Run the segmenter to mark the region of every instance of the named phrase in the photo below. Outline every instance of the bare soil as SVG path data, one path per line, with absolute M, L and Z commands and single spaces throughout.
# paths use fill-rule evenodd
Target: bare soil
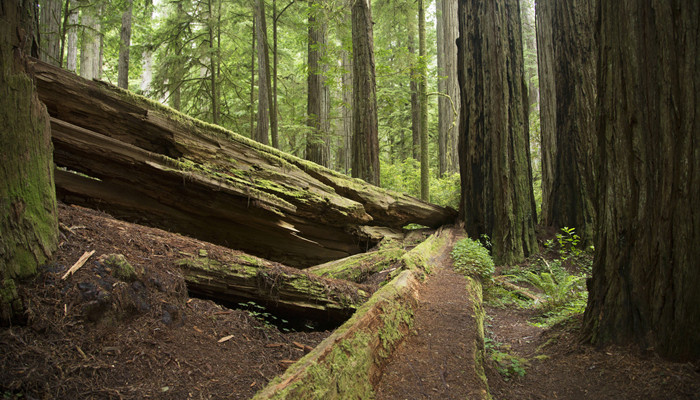
M 19 289 L 28 307 L 26 324 L 0 328 L 0 397 L 46 399 L 136 399 L 149 398 L 172 399 L 247 399 L 327 336 L 329 332 L 284 332 L 251 316 L 247 311 L 229 309 L 207 300 L 189 298 L 182 275 L 175 265 L 176 260 L 205 248 L 212 259 L 224 259 L 232 250 L 160 230 L 118 221 L 103 213 L 59 204 L 62 239 L 53 260 L 43 268 L 35 279 L 21 285 Z M 111 268 L 101 261 L 101 256 L 113 253 L 123 254 L 138 272 L 138 279 L 127 283 L 116 278 Z M 74 275 L 62 280 L 63 274 L 85 251 L 97 251 Z

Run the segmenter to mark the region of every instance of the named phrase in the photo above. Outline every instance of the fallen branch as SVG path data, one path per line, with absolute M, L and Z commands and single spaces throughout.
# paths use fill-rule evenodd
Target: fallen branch
M 507 277 L 505 276 L 494 276 L 494 282 L 499 285 L 509 290 L 513 291 L 538 303 L 544 301 L 540 297 L 532 293 L 528 290 L 524 288 L 514 284 L 506 281 Z
M 78 269 L 82 267 L 85 263 L 95 252 L 95 250 L 93 250 L 89 252 L 85 252 L 71 268 L 63 275 L 61 279 L 64 280 L 69 276 L 75 273 Z

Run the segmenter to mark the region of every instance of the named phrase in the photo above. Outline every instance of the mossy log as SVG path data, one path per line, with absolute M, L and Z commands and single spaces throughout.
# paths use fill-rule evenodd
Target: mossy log
M 200 255 L 194 255 L 182 259 L 178 262 L 182 269 L 190 294 L 214 299 L 230 304 L 252 301 L 263 306 L 272 311 L 285 314 L 287 317 L 314 321 L 324 325 L 328 324 L 336 326 L 350 317 L 362 303 L 368 299 L 369 293 L 361 286 L 346 281 L 324 278 L 244 254 L 230 255 L 223 262 Z
M 392 192 L 349 177 L 259 143 L 216 126 L 188 117 L 162 105 L 105 83 L 86 80 L 59 68 L 37 61 L 33 66 L 40 98 L 46 105 L 51 116 L 148 151 L 181 160 L 186 160 L 203 165 L 211 170 L 249 183 L 250 188 L 258 189 L 293 205 L 299 213 L 322 224 L 332 222 L 340 213 L 362 224 L 400 229 L 407 224 L 414 223 L 434 227 L 453 222 L 457 216 L 455 210 L 434 205 L 406 195 Z
M 54 160 L 56 164 L 89 175 L 89 177 L 59 169 L 54 172 L 58 196 L 64 201 L 108 211 L 116 217 L 138 222 L 189 235 L 293 266 L 307 266 L 361 252 L 368 244 L 369 238 L 363 235 L 360 225 L 351 230 L 353 219 L 335 209 L 325 210 L 332 222 L 321 224 L 298 213 L 296 207 L 283 199 L 258 190 L 229 175 L 211 173 L 192 163 L 184 163 L 57 120 L 52 119 L 52 133 L 54 144 Z M 355 218 L 355 223 L 365 219 Z
M 255 400 L 272 399 L 364 399 L 374 398 L 374 387 L 378 383 L 382 370 L 394 351 L 412 327 L 414 311 L 418 304 L 418 293 L 421 281 L 430 269 L 430 260 L 444 251 L 454 234 L 455 230 L 441 230 L 402 257 L 403 269 L 388 283 L 372 295 L 370 299 L 360 307 L 354 315 L 313 350 L 287 369 L 285 373 L 273 380 L 255 396 Z
M 342 279 L 358 283 L 363 281 L 369 276 L 393 268 L 399 268 L 401 258 L 406 252 L 402 248 L 394 247 L 358 254 L 341 259 L 332 261 L 306 269 L 307 272 L 320 276 L 337 279 Z

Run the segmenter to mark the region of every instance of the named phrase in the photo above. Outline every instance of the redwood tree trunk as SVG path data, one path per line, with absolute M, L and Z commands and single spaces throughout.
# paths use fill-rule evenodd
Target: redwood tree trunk
M 0 166 L 0 264 L 0 323 L 4 323 L 21 313 L 22 305 L 17 296 L 14 280 L 34 275 L 38 266 L 46 261 L 56 247 L 58 239 L 58 226 L 54 185 L 52 149 L 46 108 L 36 96 L 34 80 L 26 73 L 26 57 L 36 50 L 35 45 L 34 2 L 26 0 L 3 1 L 0 10 L 0 126 L 4 127 L 0 140 L 2 151 Z
M 326 25 L 323 14 L 322 4 L 318 1 L 310 0 L 309 5 L 308 30 L 308 77 L 307 82 L 308 86 L 307 101 L 307 124 L 309 128 L 306 139 L 306 159 L 324 166 L 329 167 L 330 156 L 329 135 L 329 93 L 328 86 L 324 84 L 325 78 L 322 63 L 322 59 L 326 44 Z
M 438 5 L 440 12 L 437 18 L 438 74 L 438 92 L 447 95 L 448 97 L 441 96 L 438 98 L 439 168 L 440 175 L 457 172 L 458 168 L 457 143 L 458 120 L 460 100 L 457 73 L 457 51 L 456 42 L 458 31 L 457 0 L 439 0 Z
M 119 62 L 118 60 L 118 87 L 128 89 L 129 77 L 128 75 L 129 71 L 130 47 L 131 40 L 132 20 L 132 10 L 133 0 L 126 0 L 126 8 L 122 15 L 122 23 L 120 35 Z
M 61 66 L 61 49 L 60 45 L 61 41 L 61 30 L 62 20 L 61 16 L 62 10 L 62 0 L 40 0 L 41 11 L 39 28 L 40 38 L 40 59 L 53 65 Z
M 543 142 L 548 157 L 543 157 L 543 169 L 549 174 L 543 182 L 543 192 L 547 196 L 542 209 L 544 225 L 557 228 L 574 226 L 585 244 L 592 244 L 595 219 L 593 200 L 595 193 L 593 162 L 595 154 L 594 124 L 596 89 L 596 79 L 595 44 L 593 32 L 595 17 L 594 0 L 540 0 L 536 11 L 544 13 L 539 18 L 542 42 L 543 62 L 548 63 L 542 67 L 541 80 L 548 84 L 545 96 L 555 96 L 542 103 L 542 112 L 549 119 L 541 127 Z
M 670 0 L 601 1 L 597 118 L 599 161 L 597 166 L 600 188 L 596 199 L 598 214 L 595 257 L 592 278 L 589 283 L 589 302 L 584 318 L 584 334 L 595 344 L 637 342 L 644 348 L 652 347 L 664 356 L 680 360 L 694 360 L 700 358 L 700 267 L 700 207 L 700 138 L 697 119 L 700 115 L 700 103 L 698 96 L 700 61 L 700 3 L 695 1 Z
M 370 0 L 355 0 L 352 7 L 353 72 L 353 106 L 354 124 L 352 158 L 352 176 L 357 177 L 378 186 L 380 182 L 380 176 L 378 150 L 378 129 L 374 54 L 373 49 L 373 34 L 370 4 Z
M 420 127 L 420 117 L 421 109 L 418 85 L 419 76 L 418 63 L 416 55 L 415 43 L 416 37 L 416 16 L 412 7 L 408 7 L 406 15 L 407 19 L 407 25 L 408 41 L 407 48 L 410 55 L 411 64 L 410 77 L 411 111 L 412 150 L 412 156 L 415 160 L 420 161 L 421 138 Z
M 257 50 L 258 72 L 258 100 L 257 123 L 254 140 L 267 145 L 269 142 L 270 118 L 270 110 L 271 90 L 269 66 L 269 56 L 267 46 L 267 33 L 264 4 L 264 0 L 255 0 L 255 23 Z
M 459 2 L 458 70 L 461 93 L 460 138 L 460 165 L 462 184 L 462 196 L 460 213 L 465 221 L 468 234 L 477 238 L 484 234 L 489 235 L 493 244 L 493 255 L 496 263 L 514 263 L 537 251 L 534 228 L 536 217 L 530 165 L 526 91 L 525 87 L 519 5 L 518 0 L 489 1 L 470 0 Z

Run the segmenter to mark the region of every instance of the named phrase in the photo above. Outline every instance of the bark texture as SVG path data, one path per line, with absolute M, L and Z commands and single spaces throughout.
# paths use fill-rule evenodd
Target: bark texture
M 352 7 L 353 74 L 353 121 L 354 125 L 352 153 L 352 176 L 360 178 L 367 182 L 378 186 L 380 181 L 378 131 L 375 68 L 371 9 L 369 0 L 355 0 Z
M 118 67 L 118 87 L 128 89 L 129 79 L 130 50 L 131 40 L 133 0 L 127 0 L 125 6 L 126 8 L 122 15 L 122 22 L 120 34 L 120 41 Z
M 88 1 L 81 1 L 81 14 L 82 36 L 80 58 L 80 75 L 87 79 L 100 79 L 102 70 L 101 54 L 102 46 L 100 14 L 101 5 L 95 4 Z
M 543 194 L 542 221 L 545 226 L 561 227 L 575 227 L 584 245 L 592 244 L 595 221 L 593 199 L 595 195 L 594 159 L 596 151 L 594 122 L 596 93 L 596 47 L 593 33 L 596 18 L 595 2 L 590 0 L 539 1 L 537 11 L 543 13 L 540 17 L 543 62 L 541 78 L 547 85 L 545 96 L 555 96 L 544 100 L 541 109 L 547 119 L 541 126 L 543 149 L 547 156 L 543 158 L 543 171 L 547 171 L 547 179 L 543 181 Z
M 61 66 L 61 32 L 62 20 L 61 16 L 62 10 L 62 0 L 43 0 L 39 2 L 41 9 L 39 31 L 40 53 L 40 59 L 51 64 Z
M 21 314 L 22 305 L 17 296 L 14 280 L 28 277 L 36 273 L 36 268 L 48 258 L 56 247 L 58 240 L 58 225 L 52 167 L 52 149 L 46 109 L 37 97 L 35 83 L 28 71 L 27 56 L 32 52 L 36 52 L 34 8 L 31 1 L 4 1 L 0 10 L 0 126 L 4 127 L 0 139 L 0 230 L 2 234 L 0 238 L 0 323 L 4 323 Z
M 257 141 L 264 144 L 269 144 L 270 117 L 271 91 L 268 48 L 266 21 L 265 17 L 264 0 L 255 0 L 255 34 L 257 46 L 258 83 L 258 99 L 257 122 L 254 138 Z
M 437 43 L 438 49 L 437 53 L 438 75 L 438 92 L 447 95 L 438 97 L 438 122 L 439 172 L 441 176 L 447 173 L 453 173 L 458 171 L 457 139 L 459 130 L 458 124 L 460 100 L 457 70 L 457 48 L 456 43 L 458 32 L 457 0 L 438 0 L 437 32 L 438 38 Z
M 700 60 L 700 2 L 676 0 L 600 2 L 600 36 L 597 114 L 597 129 L 600 158 L 597 167 L 600 184 L 597 199 L 598 216 L 595 257 L 592 278 L 589 283 L 589 302 L 584 318 L 584 333 L 596 344 L 638 342 L 643 348 L 652 347 L 662 355 L 679 360 L 695 360 L 700 358 L 700 289 L 700 245 L 700 209 L 697 202 L 700 197 L 700 103 L 698 99 Z
M 308 89 L 307 102 L 307 124 L 309 128 L 306 139 L 306 159 L 317 163 L 326 167 L 330 167 L 330 139 L 329 135 L 330 127 L 329 119 L 330 107 L 330 96 L 329 89 L 325 82 L 324 64 L 323 57 L 325 52 L 327 31 L 322 2 L 310 0 L 309 5 L 308 30 L 308 72 L 307 85 Z
M 555 135 L 557 123 L 554 48 L 552 26 L 554 7 L 554 1 L 539 1 L 536 7 L 536 21 L 537 55 L 540 99 L 540 127 L 541 141 L 540 145 L 541 157 L 540 165 L 542 178 L 541 183 L 542 194 L 541 205 L 542 214 L 540 222 L 546 226 L 552 226 L 551 221 L 545 219 L 545 210 L 552 210 L 551 202 L 554 177 L 555 151 L 557 144 Z
M 461 212 L 469 236 L 478 238 L 483 234 L 489 235 L 493 244 L 493 255 L 497 263 L 514 263 L 537 251 L 534 228 L 536 217 L 530 164 L 527 110 L 527 94 L 525 89 L 519 5 L 518 1 L 486 2 L 472 0 L 459 2 L 459 13 L 458 67 L 461 92 L 460 137 L 460 166 L 462 183 Z
M 410 221 L 436 227 L 454 219 L 454 211 L 368 185 L 221 129 L 173 112 L 156 103 L 115 89 L 105 84 L 87 81 L 60 69 L 38 62 L 33 66 L 37 73 L 39 93 L 55 120 L 53 124 L 57 164 L 99 179 L 95 180 L 61 172 L 58 184 L 62 197 L 68 201 L 109 210 L 126 218 L 173 230 L 232 247 L 293 266 L 308 266 L 366 250 L 366 245 L 380 241 L 387 229 L 399 229 Z

